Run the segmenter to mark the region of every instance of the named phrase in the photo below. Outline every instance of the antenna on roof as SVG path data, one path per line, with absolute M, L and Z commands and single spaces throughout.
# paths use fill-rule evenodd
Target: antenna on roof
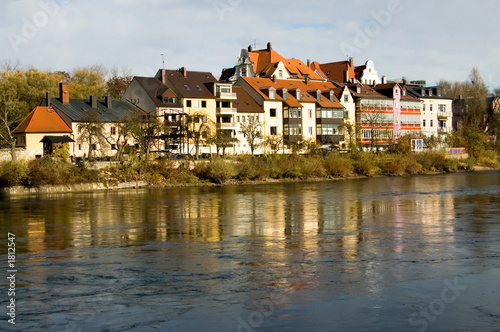
M 256 50 L 257 49 L 256 44 L 256 39 L 251 39 L 253 42 L 254 47 L 252 47 Z
M 164 54 L 161 54 L 162 60 L 162 69 L 164 69 Z

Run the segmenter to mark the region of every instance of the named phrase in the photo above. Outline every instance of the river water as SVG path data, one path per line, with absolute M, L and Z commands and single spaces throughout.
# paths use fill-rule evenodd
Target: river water
M 16 325 L 7 323 L 7 257 L 2 264 L 4 270 L 2 300 L 4 310 L 0 330 L 45 331 L 500 331 L 500 172 L 347 180 L 323 182 L 177 188 L 0 199 L 0 223 L 3 251 L 7 253 L 7 232 L 15 234 L 16 258 Z

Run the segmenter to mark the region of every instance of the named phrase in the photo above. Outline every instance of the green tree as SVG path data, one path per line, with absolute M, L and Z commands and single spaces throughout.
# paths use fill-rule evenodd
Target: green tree
M 15 146 L 16 146 L 16 141 L 11 131 L 16 127 L 29 112 L 29 106 L 23 97 L 27 89 L 26 79 L 22 71 L 17 70 L 15 71 L 4 71 L 0 73 L 0 138 L 4 146 L 10 147 L 11 155 L 13 162 L 17 161 Z
M 97 65 L 91 67 L 85 68 L 79 68 L 75 69 L 70 78 L 69 85 L 70 98 L 82 99 L 89 98 L 89 96 L 95 96 L 99 98 L 104 97 L 107 91 L 104 77 L 106 73 L 104 67 Z

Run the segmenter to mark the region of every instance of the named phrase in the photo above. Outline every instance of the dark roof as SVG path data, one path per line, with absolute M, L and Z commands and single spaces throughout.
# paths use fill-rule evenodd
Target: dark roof
M 139 108 L 128 101 L 118 100 L 111 100 L 111 108 L 107 108 L 104 100 L 97 100 L 97 111 L 99 120 L 103 122 L 122 122 L 130 112 L 144 112 Z M 69 103 L 62 104 L 59 100 L 54 98 L 50 100 L 53 108 L 67 116 L 72 122 L 82 122 L 85 112 L 92 110 L 90 99 L 69 99 Z M 46 100 L 43 98 L 41 105 L 46 105 Z
M 220 77 L 219 82 L 228 82 L 231 77 L 235 75 L 236 71 L 236 68 L 234 67 L 230 68 L 225 68 L 223 69 Z
M 62 143 L 73 142 L 75 141 L 68 136 L 44 136 L 40 142 L 45 143 Z
M 158 107 L 183 107 L 179 97 L 176 98 L 175 103 L 168 103 L 164 102 L 163 96 L 176 96 L 174 92 L 161 82 L 159 79 L 151 77 L 139 77 L 137 76 L 133 78 L 142 86 L 144 90 L 151 99 L 156 105 Z
M 180 94 L 182 98 L 192 98 L 215 99 L 214 94 L 209 90 L 208 86 L 217 82 L 214 76 L 210 72 L 186 71 L 185 70 L 186 76 L 183 75 L 182 70 L 160 70 L 157 75 L 157 79 L 162 79 L 162 71 L 164 72 L 166 85 L 172 85 L 175 90 Z
M 238 113 L 264 113 L 264 111 L 260 105 L 253 99 L 243 87 L 233 86 L 232 91 L 237 94 L 237 100 L 233 103 L 236 107 Z

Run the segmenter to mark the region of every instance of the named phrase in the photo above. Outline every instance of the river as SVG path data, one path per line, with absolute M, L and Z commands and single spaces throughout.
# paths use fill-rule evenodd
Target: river
M 5 198 L 0 201 L 0 223 L 3 251 L 7 253 L 8 233 L 15 235 L 15 297 L 15 325 L 9 323 L 7 291 L 10 278 L 7 255 L 3 255 L 2 330 L 37 331 L 500 331 L 500 171 L 405 177 L 392 177 L 316 182 L 209 187 L 193 187 Z

